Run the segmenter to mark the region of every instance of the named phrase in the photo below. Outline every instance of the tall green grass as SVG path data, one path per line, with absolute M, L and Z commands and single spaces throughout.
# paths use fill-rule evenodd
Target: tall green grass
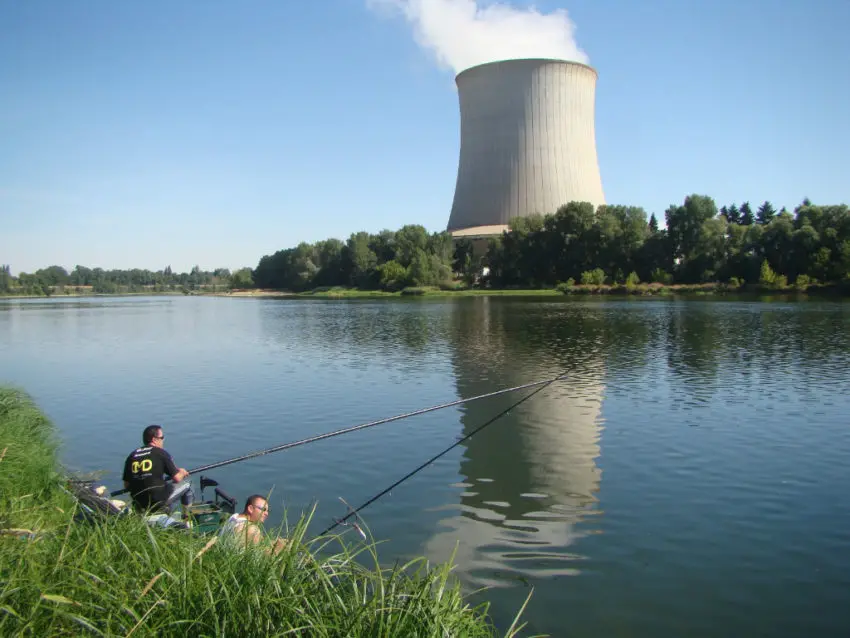
M 21 527 L 36 528 L 54 523 L 61 519 L 64 512 L 57 510 L 62 501 L 56 459 L 59 443 L 52 423 L 33 403 L 24 392 L 8 388 L 0 388 L 0 528 Z
M 433 567 L 423 559 L 391 567 L 381 566 L 374 542 L 350 544 L 341 535 L 309 540 L 304 536 L 312 511 L 285 532 L 289 542 L 285 550 L 274 557 L 259 549 L 237 552 L 217 542 L 217 537 L 203 537 L 181 530 L 152 529 L 136 516 L 111 518 L 89 523 L 74 521 L 75 501 L 59 487 L 62 479 L 56 460 L 57 443 L 52 425 L 24 393 L 0 388 L 0 462 L 0 569 L 0 635 L 195 636 L 434 636 L 495 636 L 486 604 L 471 608 L 451 576 L 451 564 Z M 515 635 L 522 628 L 516 621 L 506 634 Z

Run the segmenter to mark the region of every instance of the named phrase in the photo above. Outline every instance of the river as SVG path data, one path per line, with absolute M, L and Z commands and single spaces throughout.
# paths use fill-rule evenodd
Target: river
M 504 630 L 533 587 L 526 613 L 527 631 L 559 636 L 850 636 L 850 304 L 841 301 L 503 298 L 360 300 L 247 299 L 163 296 L 0 301 L 0 382 L 28 390 L 61 431 L 63 463 L 78 471 L 103 470 L 106 485 L 120 487 L 120 468 L 148 423 L 163 424 L 166 448 L 188 469 L 300 438 L 541 379 L 564 375 L 362 511 L 386 564 L 422 555 L 440 563 L 455 552 L 456 573 L 468 590 L 487 587 L 471 601 L 490 601 L 493 620 Z M 527 390 L 440 410 L 211 471 L 210 475 L 242 501 L 250 492 L 271 493 L 269 526 L 279 525 L 318 503 L 311 530 L 318 532 L 347 511 L 339 497 L 357 506 L 531 392 Z

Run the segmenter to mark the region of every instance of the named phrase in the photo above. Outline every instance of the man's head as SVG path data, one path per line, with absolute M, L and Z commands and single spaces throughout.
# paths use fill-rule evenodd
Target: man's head
M 261 495 L 255 494 L 248 497 L 243 513 L 251 522 L 262 522 L 267 518 L 269 511 L 267 500 Z
M 163 447 L 164 434 L 161 425 L 148 425 L 143 432 L 143 442 L 145 446 Z

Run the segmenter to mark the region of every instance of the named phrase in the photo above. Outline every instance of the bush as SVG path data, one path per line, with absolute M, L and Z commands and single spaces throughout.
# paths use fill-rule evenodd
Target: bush
M 391 291 L 397 291 L 404 287 L 408 280 L 408 269 L 395 260 L 391 260 L 382 264 L 377 268 L 380 284 L 383 289 Z
M 605 273 L 600 267 L 593 270 L 582 272 L 581 277 L 581 283 L 584 285 L 604 285 L 606 276 Z
M 575 287 L 575 281 L 573 277 L 569 277 L 566 282 L 560 282 L 556 284 L 556 290 L 562 293 L 567 294 Z
M 651 278 L 652 282 L 657 283 L 668 285 L 672 283 L 673 278 L 671 274 L 660 268 L 656 268 L 652 273 Z
M 798 275 L 795 281 L 795 287 L 801 290 L 807 289 L 809 285 L 813 283 L 808 275 L 804 274 L 800 274 L 802 275 Z
M 772 287 L 776 277 L 775 273 L 770 266 L 766 259 L 762 261 L 760 271 L 759 284 L 768 287 Z
M 633 288 L 640 284 L 640 279 L 636 272 L 632 271 L 626 279 L 625 284 L 627 288 Z

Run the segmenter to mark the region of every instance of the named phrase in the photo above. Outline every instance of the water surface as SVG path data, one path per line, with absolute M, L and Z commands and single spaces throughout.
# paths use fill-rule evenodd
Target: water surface
M 329 301 L 161 297 L 0 301 L 0 381 L 24 387 L 52 417 L 63 435 L 63 461 L 75 470 L 105 470 L 104 481 L 117 488 L 122 461 L 150 422 L 164 424 L 167 448 L 185 468 L 195 467 L 319 433 L 565 373 L 568 378 L 545 388 L 363 511 L 387 563 L 419 555 L 441 562 L 455 552 L 456 572 L 468 589 L 490 588 L 474 600 L 490 600 L 495 621 L 505 629 L 533 586 L 534 593 L 525 615 L 529 631 L 561 636 L 749 636 L 850 635 L 850 426 L 850 306 L 843 302 L 518 299 L 493 298 Z M 318 501 L 315 533 L 346 512 L 339 497 L 356 506 L 498 414 L 529 391 L 433 412 L 209 472 L 238 498 L 272 489 L 270 524 L 279 524 L 285 507 L 291 519 Z

